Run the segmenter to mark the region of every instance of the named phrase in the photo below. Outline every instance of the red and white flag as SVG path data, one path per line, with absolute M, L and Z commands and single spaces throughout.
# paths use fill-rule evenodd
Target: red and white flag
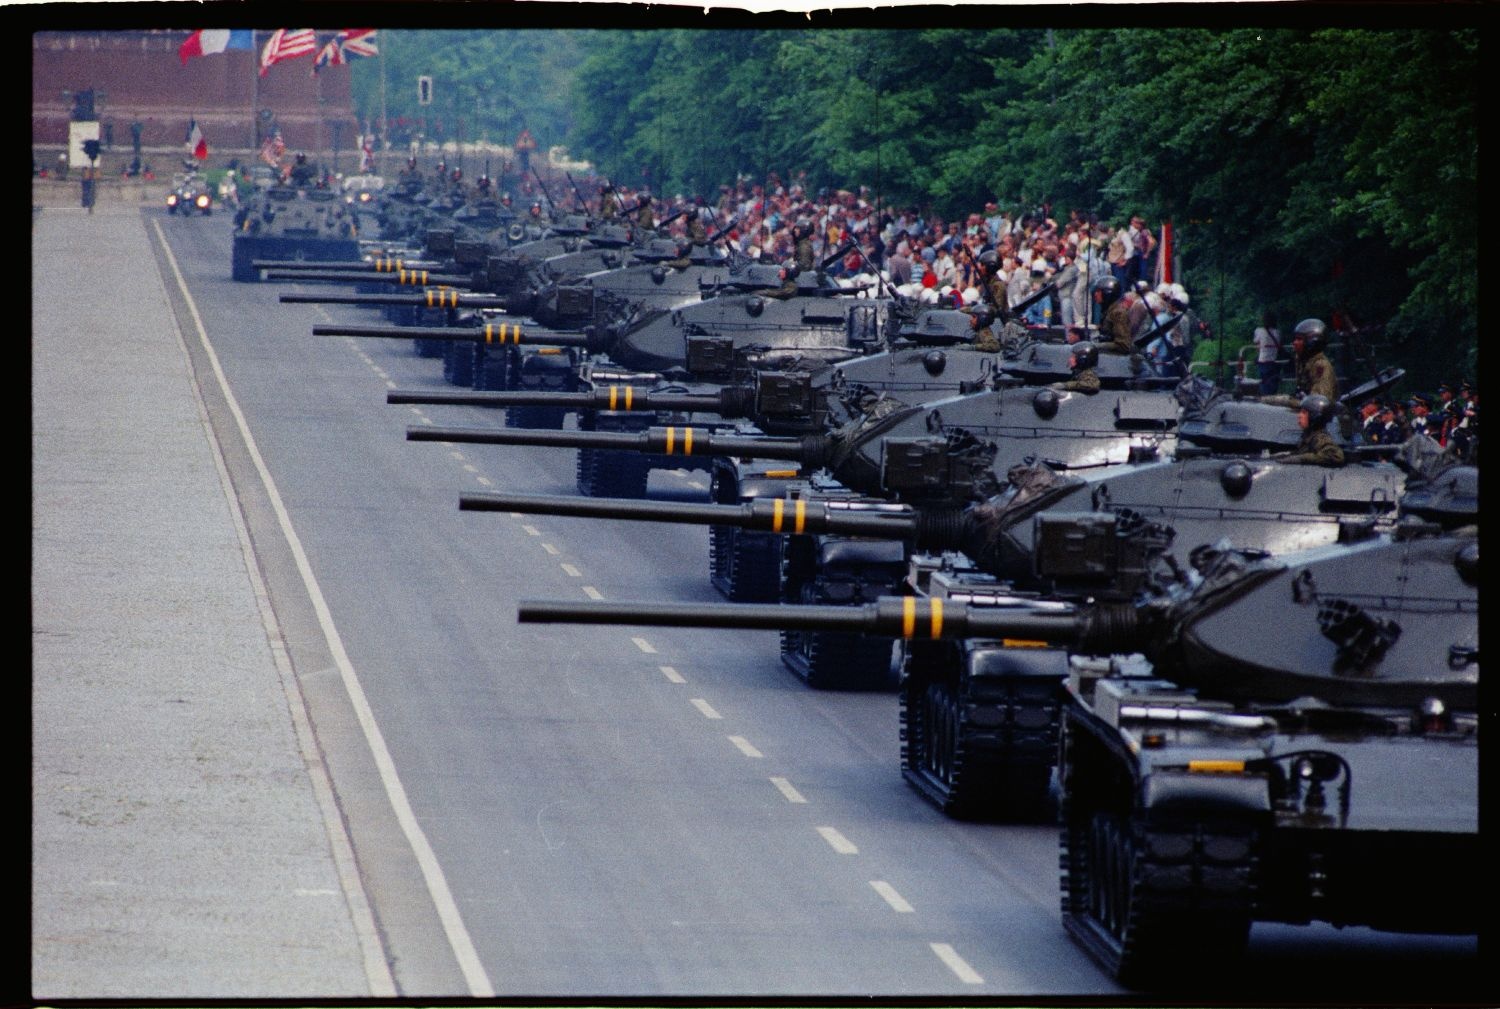
M 194 118 L 190 123 L 185 141 L 187 152 L 190 156 L 200 161 L 205 161 L 208 156 L 208 146 L 205 138 Z
M 1173 283 L 1173 226 L 1170 219 L 1165 219 L 1161 226 L 1161 238 L 1158 244 L 1158 258 L 1154 271 L 1154 279 L 1156 284 Z
M 317 40 L 313 29 L 276 29 L 261 52 L 259 75 L 265 76 L 272 65 L 283 60 L 294 58 L 313 53 L 317 47 Z

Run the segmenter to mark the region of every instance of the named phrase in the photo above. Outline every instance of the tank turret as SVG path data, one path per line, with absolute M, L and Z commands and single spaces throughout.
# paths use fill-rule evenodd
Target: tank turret
M 1244 950 L 1252 921 L 1364 925 L 1388 931 L 1476 933 L 1485 911 L 1468 894 L 1482 870 L 1478 831 L 1478 539 L 1471 529 L 1441 535 L 1413 532 L 1273 557 L 1227 548 L 1196 552 L 1191 567 L 1156 560 L 1130 599 L 1059 599 L 933 578 L 926 593 L 843 607 L 522 602 L 520 621 L 771 629 L 893 635 L 905 642 L 906 664 L 926 686 L 926 703 L 902 714 L 907 751 L 923 736 L 946 733 L 966 707 L 990 709 L 983 746 L 1003 746 L 1035 728 L 1007 717 L 1017 684 L 1065 677 L 1058 777 L 1061 809 L 1063 923 L 1070 934 L 1125 985 L 1155 989 L 1221 976 Z M 941 689 L 939 672 L 954 642 L 988 642 L 968 655 L 975 673 L 962 695 Z M 1070 570 L 1077 564 L 1076 536 L 1058 535 L 1038 546 L 1038 569 Z M 1026 667 L 1054 672 L 1028 678 Z

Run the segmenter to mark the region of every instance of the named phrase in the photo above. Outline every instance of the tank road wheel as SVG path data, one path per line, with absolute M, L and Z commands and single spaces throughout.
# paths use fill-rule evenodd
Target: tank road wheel
M 1128 817 L 1111 810 L 1064 811 L 1062 834 L 1062 911 L 1067 930 L 1125 986 L 1140 989 L 1162 989 L 1205 981 L 1228 970 L 1243 956 L 1250 930 L 1257 833 L 1250 825 L 1223 818 L 1176 824 L 1146 825 L 1139 816 Z
M 956 818 L 970 818 L 962 787 L 962 763 L 958 750 L 963 726 L 955 680 L 923 663 L 913 663 L 900 693 L 900 712 L 903 776 L 945 813 Z
M 961 660 L 955 651 L 938 663 L 930 659 L 913 661 L 900 691 L 903 777 L 947 815 L 958 819 L 1009 822 L 1039 822 L 1048 818 L 1052 764 L 1021 744 L 1029 733 L 1017 733 L 1018 714 L 1025 719 L 1032 709 L 1003 694 L 1000 698 L 975 695 L 975 687 L 955 672 L 944 668 Z

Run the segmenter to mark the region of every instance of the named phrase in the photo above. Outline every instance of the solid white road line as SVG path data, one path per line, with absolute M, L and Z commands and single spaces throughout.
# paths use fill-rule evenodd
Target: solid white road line
M 495 992 L 479 958 L 436 857 L 415 816 L 368 701 L 332 619 L 331 613 L 283 502 L 234 395 L 178 265 L 157 222 L 157 236 L 194 323 L 197 334 L 229 410 L 234 419 L 287 543 L 367 742 L 395 816 L 415 856 L 453 952 L 473 997 L 494 998 Z M 377 981 L 367 953 L 367 977 Z

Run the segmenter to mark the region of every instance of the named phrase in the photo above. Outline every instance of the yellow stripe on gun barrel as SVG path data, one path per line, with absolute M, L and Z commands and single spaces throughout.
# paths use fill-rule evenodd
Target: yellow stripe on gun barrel
M 803 534 L 805 527 L 805 500 L 800 498 L 796 501 L 795 514 L 795 524 L 794 528 L 796 534 Z
M 780 533 L 782 529 L 784 509 L 784 500 L 779 498 L 774 500 L 773 505 L 773 514 L 772 531 L 776 533 Z
M 916 606 L 916 601 L 914 597 L 908 596 L 903 599 L 903 621 L 902 634 L 903 638 L 909 639 L 913 637 L 915 632 Z
M 931 610 L 930 621 L 930 636 L 934 641 L 941 637 L 943 618 L 943 610 L 942 599 L 933 597 L 930 601 Z

